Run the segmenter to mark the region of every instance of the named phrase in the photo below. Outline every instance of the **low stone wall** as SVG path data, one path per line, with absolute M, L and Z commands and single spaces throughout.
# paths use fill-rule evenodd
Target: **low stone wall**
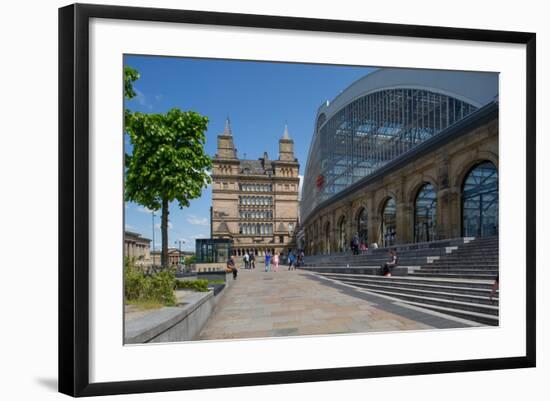
M 200 279 L 216 280 L 225 279 L 225 284 L 217 286 L 217 291 L 211 291 L 204 293 L 181 290 L 177 291 L 177 299 L 183 305 L 172 307 L 166 307 L 146 313 L 142 316 L 125 322 L 125 344 L 134 344 L 187 341 L 193 340 L 198 336 L 216 306 L 221 300 L 233 280 L 232 276 L 223 272 L 211 272 L 207 273 L 200 273 L 196 276 Z
M 206 279 L 210 281 L 224 280 L 225 282 L 226 287 L 229 287 L 233 281 L 232 274 L 233 273 L 227 272 L 225 270 L 221 271 L 205 271 L 197 272 L 197 279 Z
M 195 271 L 198 272 L 206 272 L 221 271 L 225 271 L 226 269 L 226 264 L 224 263 L 197 263 L 195 266 Z
M 134 344 L 192 340 L 195 336 L 199 334 L 211 313 L 214 306 L 214 302 L 215 298 L 213 292 L 210 291 L 206 293 L 195 293 L 196 297 L 193 302 L 183 306 L 169 307 L 165 307 L 148 313 L 141 317 L 126 322 L 125 327 L 125 344 Z

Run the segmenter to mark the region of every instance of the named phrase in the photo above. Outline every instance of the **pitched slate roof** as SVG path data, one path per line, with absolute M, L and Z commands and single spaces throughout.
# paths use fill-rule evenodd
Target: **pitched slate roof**
M 255 160 L 240 160 L 240 170 L 242 173 L 256 175 L 264 175 L 268 173 L 274 171 L 272 166 L 271 161 L 262 159 L 257 159 Z

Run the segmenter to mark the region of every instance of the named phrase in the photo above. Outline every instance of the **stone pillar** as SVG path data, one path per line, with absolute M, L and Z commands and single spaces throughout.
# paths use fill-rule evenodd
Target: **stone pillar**
M 414 237 L 413 233 L 414 227 L 414 208 L 411 202 L 401 202 L 396 205 L 396 237 L 395 244 L 401 244 L 410 243 L 414 241 Z
M 333 210 L 330 215 L 330 229 L 329 233 L 330 239 L 330 243 L 331 253 L 334 253 L 338 251 L 336 236 L 337 231 L 336 230 L 336 218 L 335 211 Z
M 436 235 L 438 239 L 443 239 L 456 238 L 461 236 L 461 204 L 460 188 L 456 187 L 443 189 L 437 192 L 437 210 Z
M 353 207 L 352 203 L 351 203 L 347 205 L 347 212 L 346 212 L 348 217 L 347 226 L 348 236 L 347 240 L 349 244 L 353 237 L 357 229 L 356 225 L 356 221 L 354 219 Z
M 436 237 L 439 239 L 445 239 L 450 238 L 451 234 L 450 211 L 449 199 L 450 197 L 450 189 L 446 188 L 438 191 L 437 194 L 437 218 L 435 230 L 436 230 Z
M 448 172 L 449 158 L 447 154 L 440 154 L 437 159 L 437 182 L 438 186 L 437 199 L 437 217 L 435 231 L 436 238 L 441 239 L 457 238 L 461 236 L 461 190 L 460 186 L 456 186 L 450 187 L 450 182 Z
M 381 220 L 380 216 L 377 212 L 374 205 L 369 211 L 368 226 L 368 239 L 369 245 L 376 242 L 380 247 L 381 245 L 379 236 L 380 232 L 380 228 Z

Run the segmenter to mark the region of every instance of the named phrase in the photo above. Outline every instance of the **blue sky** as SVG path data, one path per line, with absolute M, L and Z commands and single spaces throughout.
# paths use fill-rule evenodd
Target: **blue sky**
M 372 71 L 372 68 L 317 65 L 166 57 L 150 56 L 125 56 L 125 64 L 138 70 L 141 78 L 133 84 L 138 96 L 124 104 L 130 110 L 151 113 L 165 112 L 175 107 L 182 109 L 195 111 L 209 118 L 206 146 L 206 152 L 212 156 L 216 153 L 216 136 L 223 131 L 226 118 L 230 118 L 235 145 L 241 158 L 255 159 L 262 156 L 265 150 L 273 160 L 278 157 L 278 141 L 282 136 L 286 121 L 295 146 L 295 153 L 301 165 L 300 174 L 304 171 L 317 108 L 326 100 L 331 100 L 353 82 Z M 190 207 L 181 209 L 175 204 L 170 205 L 169 247 L 177 247 L 174 241 L 181 240 L 186 241 L 181 249 L 194 250 L 194 239 L 209 237 L 209 209 L 211 202 L 211 192 L 209 188 L 204 190 L 201 197 L 191 201 Z M 151 212 L 138 204 L 127 202 L 125 206 L 125 228 L 151 239 L 153 227 Z M 160 210 L 155 219 L 155 248 L 160 249 Z M 126 137 L 125 144 L 126 152 L 131 153 L 131 148 Z

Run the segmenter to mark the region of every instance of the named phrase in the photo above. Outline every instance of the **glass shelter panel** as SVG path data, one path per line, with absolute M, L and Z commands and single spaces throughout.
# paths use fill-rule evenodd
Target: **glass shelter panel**
M 196 263 L 225 263 L 232 253 L 232 240 L 226 239 L 197 239 L 195 244 L 196 256 Z

